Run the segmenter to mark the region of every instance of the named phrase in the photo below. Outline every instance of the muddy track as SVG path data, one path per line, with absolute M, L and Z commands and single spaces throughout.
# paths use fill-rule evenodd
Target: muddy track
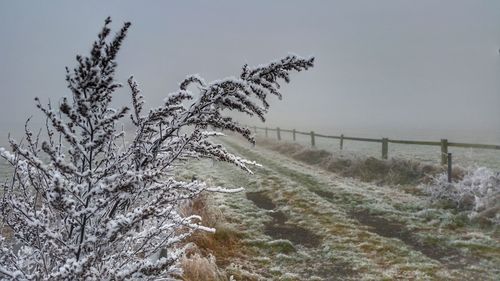
M 372 203 L 373 199 L 358 192 L 351 192 L 343 188 L 337 188 L 335 183 L 329 182 L 315 173 L 311 174 L 303 165 L 283 165 L 283 159 L 267 157 L 257 150 L 243 147 L 239 144 L 232 142 L 227 142 L 229 146 L 239 154 L 263 165 L 264 168 L 256 169 L 256 173 L 263 172 L 267 175 L 275 175 L 281 179 L 285 179 L 293 184 L 301 187 L 329 202 L 329 206 L 346 215 L 344 220 L 353 221 L 353 226 L 380 238 L 369 237 L 372 240 L 383 241 L 384 247 L 390 247 L 391 240 L 396 239 L 408 249 L 400 252 L 391 250 L 391 259 L 395 260 L 406 259 L 416 253 L 441 268 L 451 280 L 459 280 L 466 276 L 475 276 L 491 281 L 491 275 L 476 271 L 469 275 L 470 272 L 461 272 L 465 266 L 477 267 L 484 260 L 445 243 L 430 242 L 422 239 L 420 233 L 414 229 L 409 229 L 404 222 L 384 217 L 384 214 L 373 214 L 368 210 L 363 208 L 364 205 Z M 299 244 L 309 247 L 320 247 L 322 237 L 311 230 L 288 223 L 288 216 L 280 211 L 275 211 L 279 206 L 270 196 L 260 192 L 247 192 L 246 197 L 260 208 L 272 211 L 270 215 L 273 219 L 265 225 L 264 233 L 276 239 L 286 239 L 295 244 Z M 357 273 L 353 264 L 339 262 L 331 264 L 328 268 L 323 268 L 323 273 L 317 270 L 315 274 L 323 276 L 331 275 L 333 268 L 338 267 L 336 272 L 341 275 L 347 274 L 351 276 Z M 438 278 L 440 272 L 428 274 L 431 279 Z M 381 264 L 388 260 L 374 257 L 375 262 Z M 363 241 L 353 238 L 354 242 L 364 245 Z M 332 225 L 322 225 L 326 228 L 335 227 Z M 413 214 L 403 214 L 411 219 Z M 350 239 L 348 236 L 343 239 Z
M 370 227 L 370 231 L 387 238 L 395 238 L 400 240 L 410 247 L 430 258 L 440 262 L 445 266 L 453 269 L 461 267 L 464 263 L 477 265 L 478 259 L 474 257 L 465 255 L 455 248 L 449 247 L 442 245 L 437 245 L 423 241 L 422 241 L 402 224 L 401 223 L 388 220 L 382 217 L 375 216 L 364 210 L 361 211 L 354 211 L 350 213 L 350 216 L 355 219 L 361 224 Z
M 281 211 L 274 210 L 276 206 L 269 197 L 262 192 L 247 192 L 246 197 L 260 208 L 273 211 L 268 215 L 273 219 L 265 224 L 264 233 L 269 236 L 275 239 L 281 239 L 288 240 L 294 244 L 299 244 L 308 247 L 318 247 L 321 243 L 321 238 L 309 230 L 293 224 L 287 223 L 288 219 L 286 215 Z
M 367 210 L 356 210 L 347 206 L 343 206 L 350 217 L 356 220 L 361 224 L 369 227 L 368 231 L 375 233 L 378 235 L 389 238 L 395 238 L 400 240 L 415 250 L 421 252 L 428 257 L 439 261 L 445 263 L 451 259 L 455 261 L 459 261 L 465 259 L 458 250 L 450 248 L 438 247 L 419 241 L 402 223 L 391 221 L 382 217 L 371 215 Z M 300 184 L 307 184 L 309 190 L 314 193 L 332 203 L 341 204 L 345 197 L 341 196 L 337 196 L 335 192 L 325 190 L 325 184 L 315 180 L 312 176 L 305 174 L 300 171 L 295 171 L 282 167 L 276 168 L 278 163 L 272 163 L 268 161 L 265 166 Z M 271 210 L 276 207 L 272 200 L 260 192 L 246 193 L 248 199 L 254 202 L 258 207 Z M 247 150 L 245 156 L 259 157 Z

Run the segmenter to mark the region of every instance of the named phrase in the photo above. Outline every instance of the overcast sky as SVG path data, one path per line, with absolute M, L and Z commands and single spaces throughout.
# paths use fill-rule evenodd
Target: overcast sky
M 361 135 L 418 138 L 452 137 L 465 140 L 482 139 L 500 143 L 500 1 L 421 0 L 417 1 L 283 1 L 0 1 L 0 137 L 4 138 L 8 131 L 15 132 L 23 126 L 24 120 L 35 112 L 33 97 L 56 101 L 62 96 L 69 95 L 64 79 L 64 66 L 75 66 L 74 56 L 78 53 L 87 54 L 105 18 L 111 16 L 116 30 L 125 21 L 132 21 L 133 25 L 118 58 L 118 78 L 123 84 L 131 73 L 140 83 L 149 105 L 157 104 L 169 93 L 176 90 L 179 81 L 188 74 L 197 73 L 209 80 L 238 75 L 242 64 L 260 64 L 292 52 L 304 56 L 315 55 L 317 64 L 313 70 L 292 76 L 292 83 L 283 88 L 284 100 L 273 102 L 267 125 L 319 131 L 327 133 L 347 132 Z M 118 102 L 129 101 L 128 92 L 120 91 Z

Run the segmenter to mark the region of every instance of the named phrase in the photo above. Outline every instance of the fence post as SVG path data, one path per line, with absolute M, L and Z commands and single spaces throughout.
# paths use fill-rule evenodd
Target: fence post
M 315 147 L 315 136 L 314 131 L 311 131 L 310 135 L 311 133 L 311 143 L 312 147 Z
M 447 155 L 448 173 L 448 183 L 451 183 L 452 181 L 452 153 L 448 153 Z
M 268 129 L 266 125 L 265 130 L 265 136 L 267 139 L 268 135 Z
M 343 148 L 344 136 L 345 135 L 341 134 L 340 139 L 340 150 L 344 149 Z
M 442 165 L 446 165 L 447 164 L 448 148 L 448 140 L 446 139 L 441 139 L 441 163 Z
M 388 159 L 388 138 L 382 138 L 382 158 L 384 159 Z
M 277 128 L 277 137 L 278 141 L 281 140 L 280 128 L 278 126 Z
M 296 141 L 296 131 L 297 130 L 293 129 L 293 141 Z

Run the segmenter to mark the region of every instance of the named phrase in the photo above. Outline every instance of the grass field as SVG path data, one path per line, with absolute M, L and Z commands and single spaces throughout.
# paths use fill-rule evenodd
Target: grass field
M 214 195 L 209 198 L 220 211 L 225 231 L 230 229 L 237 234 L 239 249 L 229 262 L 216 262 L 228 275 L 233 275 L 239 280 L 498 280 L 500 276 L 500 238 L 498 229 L 468 223 L 464 216 L 452 209 L 446 209 L 431 205 L 426 196 L 407 186 L 378 185 L 344 177 L 292 159 L 262 147 L 253 147 L 234 138 L 225 142 L 233 151 L 264 166 L 254 169 L 255 175 L 250 176 L 225 164 L 209 161 L 194 163 L 182 175 L 187 178 L 196 177 L 214 184 L 230 187 L 244 186 L 247 191 L 233 195 Z

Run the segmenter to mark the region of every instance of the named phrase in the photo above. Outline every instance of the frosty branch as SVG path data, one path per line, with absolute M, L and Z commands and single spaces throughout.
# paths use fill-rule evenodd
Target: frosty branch
M 70 279 L 111 280 L 168 278 L 178 273 L 177 260 L 184 253 L 180 242 L 196 230 L 215 231 L 202 226 L 198 216 L 182 217 L 178 211 L 179 205 L 204 191 L 219 192 L 234 192 L 240 190 L 211 187 L 200 181 L 185 182 L 175 179 L 173 168 L 175 164 L 190 159 L 210 158 L 231 163 L 251 174 L 249 167 L 254 163 L 231 154 L 222 145 L 211 142 L 213 137 L 221 134 L 208 130 L 216 128 L 234 132 L 253 142 L 250 130 L 224 114 L 223 110 L 238 111 L 264 120 L 269 106 L 268 99 L 271 94 L 281 98 L 279 81 L 290 82 L 290 72 L 305 70 L 313 66 L 313 58 L 305 59 L 291 55 L 274 62 L 253 68 L 245 65 L 239 78 L 228 78 L 208 83 L 198 76 L 189 76 L 181 83 L 178 91 L 169 95 L 161 106 L 145 112 L 143 97 L 137 83 L 131 76 L 128 82 L 131 93 L 131 106 L 113 110 L 110 106 L 114 93 L 121 85 L 115 81 L 116 58 L 131 24 L 127 23 L 110 39 L 109 17 L 93 45 L 89 56 L 76 56 L 77 65 L 73 70 L 67 69 L 66 79 L 71 96 L 65 99 L 55 108 L 36 99 L 36 105 L 47 118 L 46 139 L 42 140 L 40 134 L 34 135 L 26 125 L 24 142 L 19 143 L 10 138 L 11 151 L 0 149 L 0 153 L 13 167 L 12 180 L 4 184 L 1 208 L 4 226 L 12 229 L 14 238 L 0 237 L 0 277 L 19 280 L 65 280 Z M 122 139 L 125 134 L 119 125 L 129 114 L 135 129 L 132 139 L 128 145 Z M 167 255 L 159 257 L 160 249 L 168 249 Z M 198 93 L 190 92 L 194 85 Z

